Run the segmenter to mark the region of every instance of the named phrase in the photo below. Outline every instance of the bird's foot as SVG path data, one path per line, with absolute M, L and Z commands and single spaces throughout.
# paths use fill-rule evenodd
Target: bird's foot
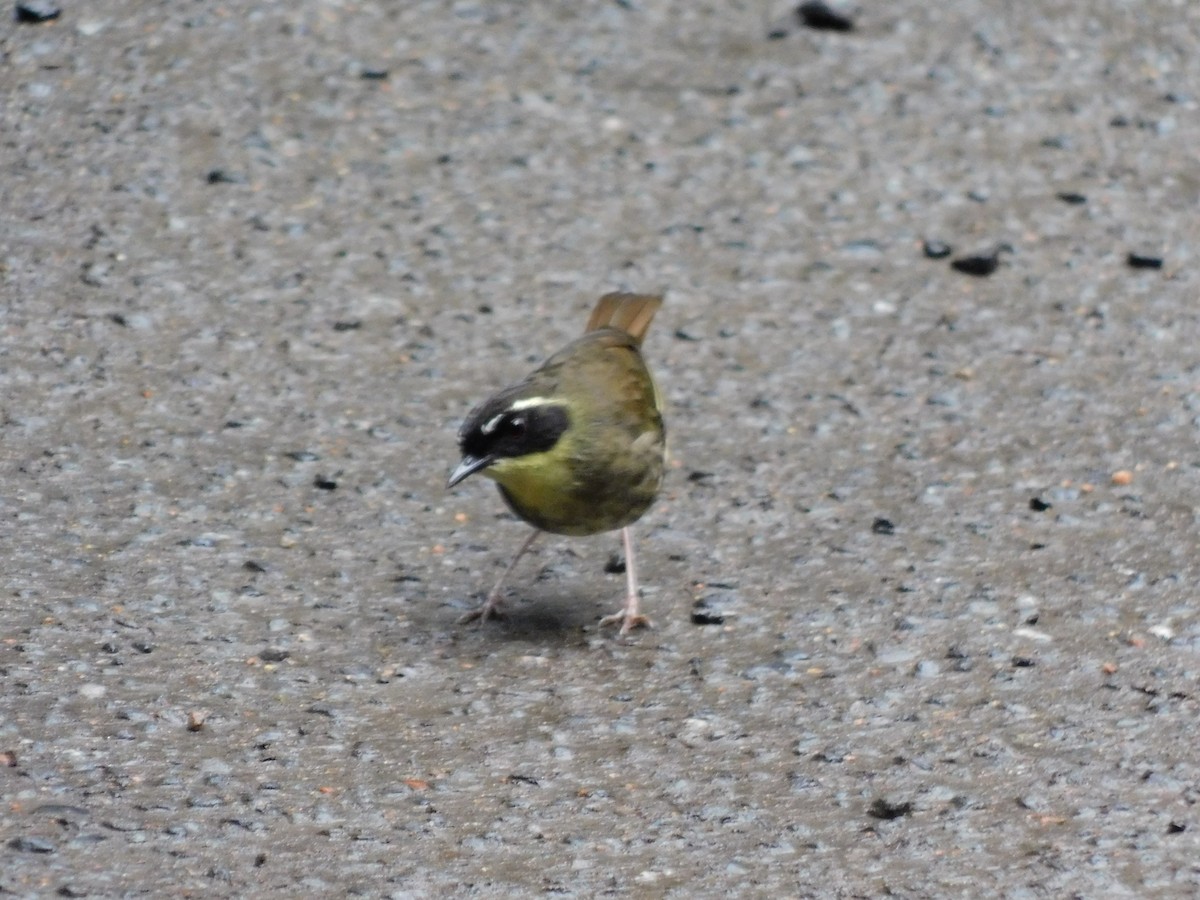
M 481 624 L 489 619 L 502 619 L 506 617 L 501 599 L 492 593 L 481 606 L 463 615 L 457 620 L 457 624 L 466 624 L 478 620 Z
M 634 628 L 641 627 L 652 628 L 653 624 L 649 618 L 639 612 L 635 603 L 631 609 L 629 605 L 616 613 L 602 617 L 598 625 L 602 627 L 610 625 L 620 624 L 619 636 L 623 637 L 630 633 Z

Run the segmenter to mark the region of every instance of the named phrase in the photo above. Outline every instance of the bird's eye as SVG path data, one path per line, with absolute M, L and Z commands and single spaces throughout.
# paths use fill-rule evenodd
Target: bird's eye
M 510 436 L 519 437 L 525 434 L 527 426 L 526 418 L 523 416 L 515 416 L 508 419 L 505 424 L 506 430 Z

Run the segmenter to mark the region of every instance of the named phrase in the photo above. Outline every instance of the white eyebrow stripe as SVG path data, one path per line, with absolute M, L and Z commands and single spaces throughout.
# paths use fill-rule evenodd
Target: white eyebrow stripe
M 502 413 L 495 416 L 482 425 L 480 429 L 481 433 L 485 435 L 489 435 L 494 431 L 506 414 L 507 413 Z
M 506 412 L 515 412 L 539 406 L 554 405 L 560 405 L 559 402 L 545 397 L 532 397 L 514 401 Z

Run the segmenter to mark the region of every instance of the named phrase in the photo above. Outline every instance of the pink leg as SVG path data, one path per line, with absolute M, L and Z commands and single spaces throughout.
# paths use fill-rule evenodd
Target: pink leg
M 640 613 L 640 601 L 632 540 L 630 528 L 626 526 L 622 531 L 625 554 L 627 581 L 627 595 L 623 609 L 615 614 L 603 617 L 600 621 L 600 626 L 621 623 L 620 636 L 626 635 L 637 626 L 651 627 L 652 623 L 648 618 Z
M 519 561 L 535 542 L 542 532 L 535 529 L 525 541 L 488 595 L 484 603 L 478 608 L 465 614 L 457 621 L 460 625 L 476 620 L 485 621 L 490 618 L 503 618 L 500 592 L 504 583 Z

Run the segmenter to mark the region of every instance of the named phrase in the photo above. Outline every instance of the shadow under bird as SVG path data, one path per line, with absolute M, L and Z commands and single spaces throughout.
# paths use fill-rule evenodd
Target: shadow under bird
M 535 528 L 479 608 L 462 617 L 461 622 L 501 616 L 501 586 L 541 532 L 580 536 L 622 529 L 628 589 L 623 609 L 600 620 L 602 625 L 619 624 L 622 635 L 651 622 L 640 612 L 639 593 L 630 526 L 648 510 L 658 493 L 664 473 L 665 433 L 660 397 L 640 350 L 646 332 L 663 299 L 658 295 L 610 293 L 600 297 L 582 336 L 555 354 L 521 382 L 498 392 L 471 412 L 457 435 L 463 458 L 450 475 L 447 488 L 478 472 L 494 480 L 510 510 Z

